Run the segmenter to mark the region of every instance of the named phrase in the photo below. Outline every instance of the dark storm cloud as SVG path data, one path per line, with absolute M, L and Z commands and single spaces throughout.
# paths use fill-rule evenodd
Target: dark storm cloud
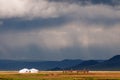
M 69 20 L 65 17 L 60 17 L 56 18 L 49 18 L 45 19 L 41 18 L 32 20 L 28 20 L 14 19 L 8 19 L 0 20 L 4 22 L 4 24 L 2 24 L 0 28 L 0 32 L 13 31 L 26 31 L 39 29 L 46 28 L 56 27 L 57 25 L 61 25 L 61 26 L 69 21 L 71 20 Z
M 116 49 L 120 49 L 120 36 L 119 38 L 120 32 L 120 13 L 119 6 L 119 0 L 90 0 L 90 2 L 87 0 L 81 2 L 83 0 L 65 0 L 67 1 L 59 0 L 54 1 L 54 0 L 50 1 L 46 0 L 12 0 L 9 4 L 8 0 L 0 0 L 0 6 L 1 4 L 0 11 L 0 45 L 0 58 L 7 59 L 29 59 L 50 60 L 59 60 L 68 58 L 71 59 L 79 58 L 86 59 L 104 59 L 120 53 L 115 53 Z M 84 6 L 83 5 L 83 4 L 88 4 Z M 117 6 L 113 6 L 113 4 L 115 5 Z M 79 1 L 80 3 L 78 4 Z
M 91 5 L 89 4 L 96 5 L 103 4 L 103 5 L 116 6 L 120 4 L 120 1 L 118 0 L 47 0 L 51 2 L 51 1 L 56 2 L 61 2 L 65 3 L 64 2 L 73 4 L 71 3 L 74 3 L 79 4 L 83 6 L 84 5 Z
M 26 31 L 40 29 L 45 28 L 58 27 L 58 25 L 61 26 L 63 25 L 71 22 L 75 20 L 73 18 L 73 20 L 69 17 L 67 16 L 63 16 L 65 17 L 51 18 L 44 19 L 40 18 L 41 19 L 28 20 L 14 19 L 10 19 L 0 20 L 2 21 L 1 23 L 0 32 L 13 31 Z M 109 28 L 114 26 L 114 25 L 119 23 L 120 22 L 120 18 L 113 18 L 99 17 L 100 16 L 93 18 L 85 17 L 77 19 L 77 22 L 87 22 L 85 23 L 90 24 L 103 25 L 106 29 L 106 27 Z M 4 25 L 3 23 L 4 21 Z

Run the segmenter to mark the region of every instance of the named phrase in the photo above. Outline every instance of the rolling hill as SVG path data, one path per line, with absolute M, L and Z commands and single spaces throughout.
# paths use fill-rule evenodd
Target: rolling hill
M 111 70 L 109 71 L 116 70 L 120 70 L 120 55 L 117 55 L 107 60 L 100 62 L 99 62 L 95 60 L 91 60 L 85 61 L 78 65 L 71 67 L 72 69 L 79 70 L 83 69 L 96 70 Z M 69 67 L 69 69 L 70 69 L 70 68 Z
M 18 61 L 14 60 L 0 60 L 0 70 L 18 70 L 24 68 L 36 68 L 40 70 L 48 70 L 53 68 L 58 67 L 64 68 L 69 67 L 76 65 L 77 65 L 83 61 L 81 60 L 69 60 L 55 61 L 24 61 L 16 60 Z
M 93 70 L 120 70 L 120 55 L 117 55 L 107 60 L 83 60 L 79 59 L 73 60 L 68 59 L 70 60 L 65 59 L 67 60 L 57 61 L 28 61 L 12 60 L 0 60 L 0 70 L 18 70 L 24 68 L 36 68 L 40 70 L 64 70 L 62 69 L 71 70 L 69 69 L 78 70 L 86 69 Z

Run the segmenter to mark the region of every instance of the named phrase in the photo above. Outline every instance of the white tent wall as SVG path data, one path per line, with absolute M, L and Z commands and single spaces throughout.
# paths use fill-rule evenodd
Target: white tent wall
M 25 68 L 20 70 L 19 69 L 19 73 L 38 73 L 40 71 L 34 68 L 30 69 Z
M 29 73 L 29 69 L 25 68 L 20 70 L 19 69 L 19 73 Z
M 31 74 L 32 73 L 38 73 L 40 71 L 38 70 L 33 68 L 29 70 Z

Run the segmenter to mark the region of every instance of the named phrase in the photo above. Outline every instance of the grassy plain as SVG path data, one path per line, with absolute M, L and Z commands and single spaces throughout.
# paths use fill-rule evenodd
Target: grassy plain
M 30 73 L 20 74 L 16 71 L 0 71 L 0 80 L 120 80 L 120 72 L 118 71 L 91 71 L 88 73 L 76 73 L 74 70 L 72 73 L 70 72 L 63 73 L 62 71 L 41 71 L 38 73 L 32 74 Z

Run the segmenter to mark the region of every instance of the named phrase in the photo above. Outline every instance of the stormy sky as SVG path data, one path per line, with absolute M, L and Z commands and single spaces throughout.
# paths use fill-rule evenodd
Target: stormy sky
M 29 60 L 53 60 L 74 59 L 85 59 L 83 60 L 92 59 L 107 59 L 115 55 L 116 55 L 120 54 L 120 0 L 0 0 L 0 59 L 24 60 L 28 59 Z

